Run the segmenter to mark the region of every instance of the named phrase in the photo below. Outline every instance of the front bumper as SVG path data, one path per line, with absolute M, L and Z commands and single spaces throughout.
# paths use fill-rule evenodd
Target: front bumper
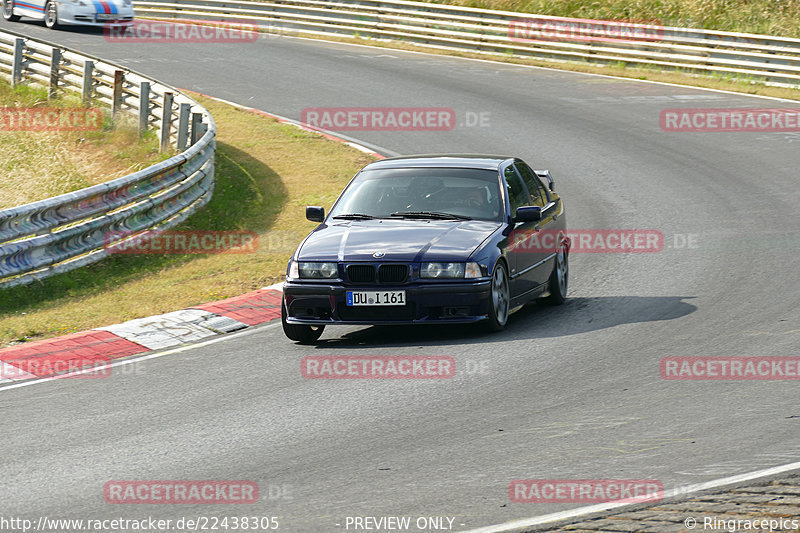
M 81 25 L 98 27 L 111 26 L 125 26 L 132 25 L 134 20 L 134 11 L 132 7 L 116 7 L 117 11 L 114 19 L 104 20 L 97 21 L 96 16 L 97 12 L 92 2 L 83 2 L 88 5 L 73 4 L 72 2 L 58 2 L 57 6 L 59 23 L 66 25 Z
M 433 323 L 470 323 L 486 319 L 489 313 L 490 279 L 447 283 L 422 283 L 403 285 L 369 285 L 365 286 L 300 282 L 285 282 L 283 290 L 284 300 L 287 310 L 287 322 L 291 324 L 314 325 L 343 324 L 364 325 L 390 324 L 395 325 Z M 402 290 L 406 292 L 406 304 L 402 306 L 346 306 L 346 291 L 359 291 L 387 291 Z

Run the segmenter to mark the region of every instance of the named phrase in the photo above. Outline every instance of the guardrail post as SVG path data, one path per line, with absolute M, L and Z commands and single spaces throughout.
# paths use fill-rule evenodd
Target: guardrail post
M 165 151 L 169 148 L 169 143 L 171 124 L 172 107 L 174 96 L 172 92 L 165 92 L 163 101 L 162 110 L 161 132 L 160 143 L 160 151 Z
M 50 78 L 49 83 L 48 98 L 52 98 L 56 96 L 60 75 L 60 66 L 62 54 L 60 48 L 53 48 L 52 52 L 50 70 Z
M 89 107 L 94 94 L 93 85 L 93 79 L 94 61 L 88 60 L 84 62 L 82 89 L 82 98 L 84 107 Z
M 191 145 L 196 144 L 200 139 L 204 133 L 201 133 L 202 119 L 202 113 L 192 113 L 191 118 L 191 135 L 190 133 Z
M 124 79 L 124 72 L 121 70 L 115 70 L 114 73 L 113 92 L 112 109 L 112 118 L 117 119 L 122 107 L 122 94 Z
M 139 108 L 138 131 L 139 135 L 143 135 L 148 130 L 149 124 L 150 93 L 150 82 L 144 81 L 140 82 L 139 99 Z
M 15 38 L 12 65 L 12 80 L 11 82 L 12 88 L 22 81 L 22 74 L 24 55 L 23 56 L 24 46 L 24 38 Z
M 179 117 L 177 141 L 177 147 L 179 151 L 184 151 L 187 147 L 188 136 L 189 130 L 189 121 L 191 104 L 181 102 L 179 110 Z

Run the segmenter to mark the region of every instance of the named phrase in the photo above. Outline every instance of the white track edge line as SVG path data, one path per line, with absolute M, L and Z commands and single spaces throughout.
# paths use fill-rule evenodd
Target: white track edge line
M 335 137 L 340 141 L 366 153 L 375 152 L 383 155 L 396 156 L 401 155 L 398 152 L 364 141 L 355 138 L 339 132 L 328 130 L 307 124 L 300 121 L 296 120 L 270 112 L 261 110 L 261 111 L 281 120 L 302 128 L 308 128 L 316 132 L 326 134 Z
M 613 502 L 597 504 L 525 519 L 521 519 L 500 524 L 469 530 L 463 533 L 497 533 L 510 531 L 521 528 L 534 526 L 576 518 L 587 515 L 645 503 L 641 502 Z M 663 492 L 663 499 L 686 495 L 707 490 L 757 479 L 800 469 L 800 461 L 778 466 L 695 484 L 687 485 Z
M 208 95 L 202 95 L 208 98 L 237 108 L 252 111 L 260 111 L 269 115 L 279 120 L 301 128 L 308 129 L 318 133 L 329 135 L 336 138 L 340 142 L 348 145 L 360 151 L 367 153 L 377 153 L 382 155 L 395 156 L 401 155 L 398 152 L 370 143 L 352 137 L 341 133 L 314 127 L 299 121 L 267 111 L 237 103 L 232 101 L 217 97 Z M 187 89 L 189 92 L 193 89 Z

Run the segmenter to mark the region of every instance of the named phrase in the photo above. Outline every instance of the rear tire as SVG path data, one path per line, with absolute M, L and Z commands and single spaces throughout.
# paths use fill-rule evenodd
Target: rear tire
M 301 344 L 313 344 L 319 339 L 325 329 L 324 325 L 317 326 L 299 325 L 291 324 L 287 323 L 287 313 L 285 301 L 282 301 L 281 317 L 283 330 L 287 338 Z
M 57 6 L 54 0 L 48 0 L 45 5 L 45 14 L 44 18 L 45 24 L 49 29 L 59 29 Z
M 2 12 L 3 18 L 7 21 L 11 22 L 15 22 L 19 21 L 21 17 L 13 14 L 13 0 L 0 0 L 0 2 L 2 5 Z
M 558 249 L 553 270 L 549 279 L 549 286 L 550 294 L 545 301 L 551 305 L 560 305 L 564 303 L 567 297 L 569 268 L 568 265 L 568 250 L 562 243 Z
M 492 274 L 489 304 L 489 314 L 486 326 L 489 331 L 494 332 L 502 331 L 506 326 L 510 312 L 510 291 L 508 273 L 504 261 L 498 261 Z

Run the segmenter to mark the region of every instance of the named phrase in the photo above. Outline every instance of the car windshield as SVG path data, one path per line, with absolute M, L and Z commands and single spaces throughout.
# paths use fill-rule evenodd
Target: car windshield
M 352 220 L 368 220 L 372 218 L 395 218 L 453 220 L 475 219 L 497 221 L 502 216 L 502 205 L 497 171 L 461 168 L 402 168 L 398 169 L 376 169 L 362 171 L 347 188 L 331 210 L 331 217 Z

